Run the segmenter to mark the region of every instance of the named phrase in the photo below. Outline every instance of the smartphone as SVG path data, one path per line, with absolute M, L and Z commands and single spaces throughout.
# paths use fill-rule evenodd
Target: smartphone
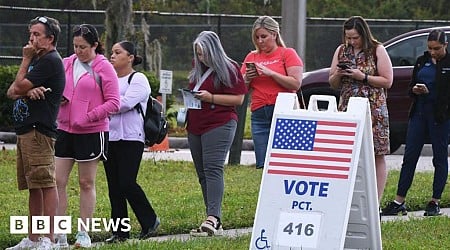
M 193 94 L 199 94 L 200 92 L 201 91 L 197 91 L 191 90 L 187 88 L 182 88 L 181 90 L 192 93 Z
M 426 85 L 422 83 L 416 83 L 415 86 L 422 88 L 426 87 Z
M 64 96 L 62 96 L 61 101 L 62 104 L 69 102 L 68 98 L 67 98 Z
M 259 75 L 258 71 L 257 71 L 255 63 L 251 62 L 246 62 L 246 67 L 250 69 L 255 71 L 257 74 L 258 75 Z
M 350 69 L 350 66 L 346 63 L 341 62 L 337 64 L 338 67 L 342 69 Z

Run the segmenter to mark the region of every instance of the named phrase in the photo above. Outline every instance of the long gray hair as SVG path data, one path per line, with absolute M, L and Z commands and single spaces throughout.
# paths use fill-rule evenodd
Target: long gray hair
M 202 31 L 193 42 L 194 61 L 194 65 L 189 75 L 190 82 L 196 83 L 201 77 L 204 70 L 204 66 L 212 68 L 215 73 L 214 78 L 214 87 L 217 89 L 221 83 L 222 84 L 227 87 L 232 87 L 238 78 L 238 70 L 236 66 L 237 64 L 234 60 L 227 56 L 224 50 L 217 34 L 212 31 Z M 200 61 L 196 51 L 196 46 L 200 47 L 203 54 L 204 64 Z

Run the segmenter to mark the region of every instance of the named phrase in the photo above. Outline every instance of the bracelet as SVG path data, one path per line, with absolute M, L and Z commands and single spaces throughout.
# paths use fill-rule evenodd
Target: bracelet
M 369 74 L 365 73 L 365 78 L 364 76 L 363 82 L 364 84 L 368 84 L 368 75 Z
M 214 98 L 214 94 L 211 94 L 211 103 L 210 107 L 213 111 L 215 109 Z

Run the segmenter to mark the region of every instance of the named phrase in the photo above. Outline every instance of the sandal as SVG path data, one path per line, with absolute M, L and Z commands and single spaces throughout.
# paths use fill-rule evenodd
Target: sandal
M 199 227 L 200 228 L 195 228 L 190 231 L 190 235 L 196 237 L 207 237 L 208 235 L 208 233 L 204 231 Z
M 220 221 L 215 222 L 207 219 L 201 224 L 200 228 L 203 232 L 207 232 L 209 236 L 222 236 L 223 234 L 223 230 L 222 225 Z

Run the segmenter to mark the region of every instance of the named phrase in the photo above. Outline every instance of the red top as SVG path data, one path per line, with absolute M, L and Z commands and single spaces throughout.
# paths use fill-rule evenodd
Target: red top
M 245 75 L 246 69 L 245 62 L 253 62 L 260 63 L 274 71 L 286 75 L 287 73 L 286 68 L 293 66 L 303 66 L 303 62 L 294 49 L 290 48 L 278 47 L 275 51 L 269 54 L 262 53 L 258 53 L 255 51 L 250 52 L 245 58 L 241 68 L 241 73 Z M 295 90 L 290 90 L 283 87 L 276 82 L 272 77 L 261 75 L 252 80 L 249 86 L 252 92 L 251 105 L 251 111 L 254 111 L 266 105 L 274 105 L 279 92 L 295 92 Z
M 187 116 L 187 131 L 195 135 L 200 135 L 205 133 L 212 129 L 223 125 L 233 119 L 237 121 L 238 118 L 235 106 L 226 106 L 214 104 L 214 110 L 211 106 L 211 103 L 201 101 L 202 109 L 197 110 L 195 109 L 189 109 Z M 228 94 L 239 95 L 248 93 L 242 76 L 239 72 L 239 68 L 237 64 L 236 67 L 238 73 L 237 77 L 234 81 L 233 87 L 229 88 L 222 85 L 217 89 L 214 88 L 213 81 L 215 73 L 214 70 L 203 83 L 199 89 L 200 90 L 206 90 L 215 95 L 220 94 Z M 188 88 L 193 89 L 196 83 L 190 83 Z

